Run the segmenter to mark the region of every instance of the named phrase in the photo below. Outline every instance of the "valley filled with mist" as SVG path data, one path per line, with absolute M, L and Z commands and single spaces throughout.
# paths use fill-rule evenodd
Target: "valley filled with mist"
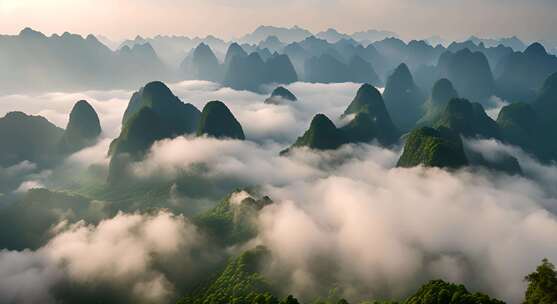
M 403 39 L 392 31 L 368 30 L 347 34 L 331 28 L 315 33 L 301 27 L 262 26 L 236 39 L 158 35 L 117 41 L 101 36 L 67 33 L 47 35 L 29 27 L 14 35 L 0 35 L 0 277 L 0 303 L 40 303 L 325 304 L 545 304 L 557 302 L 557 201 L 557 44 L 522 40 L 516 36 L 452 41 L 437 37 L 413 40 Z

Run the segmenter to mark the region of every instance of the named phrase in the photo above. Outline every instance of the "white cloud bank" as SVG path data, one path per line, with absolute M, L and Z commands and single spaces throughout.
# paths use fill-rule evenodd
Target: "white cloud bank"
M 155 214 L 119 214 L 114 218 L 105 220 L 94 226 L 81 222 L 70 225 L 63 222 L 53 229 L 54 236 L 47 244 L 36 251 L 0 251 L 0 303 L 55 303 L 54 291 L 66 282 L 80 286 L 85 290 L 105 283 L 111 288 L 124 290 L 130 300 L 139 303 L 165 301 L 173 292 L 173 285 L 162 272 L 158 270 L 156 265 L 166 263 L 170 260 L 175 261 L 179 255 L 181 266 L 190 265 L 190 251 L 200 244 L 200 237 L 195 227 L 187 220 L 181 216 L 176 216 L 163 210 Z
M 487 292 L 511 303 L 520 303 L 526 285 L 522 279 L 545 257 L 557 263 L 557 219 L 555 215 L 557 168 L 541 164 L 518 149 L 492 141 L 469 141 L 467 145 L 495 158 L 503 150 L 518 158 L 526 176 L 510 176 L 482 171 L 463 170 L 456 172 L 422 168 L 394 169 L 400 151 L 383 149 L 372 145 L 348 145 L 334 152 L 313 152 L 301 149 L 288 157 L 279 157 L 278 152 L 287 146 L 306 129 L 313 115 L 322 111 L 334 119 L 338 118 L 355 94 L 358 86 L 354 84 L 321 85 L 297 83 L 288 87 L 301 101 L 288 105 L 264 105 L 265 96 L 222 88 L 212 83 L 192 81 L 171 85 L 171 89 L 184 101 L 193 103 L 200 108 L 209 100 L 219 99 L 225 102 L 243 125 L 249 141 L 221 140 L 206 138 L 181 137 L 156 143 L 145 161 L 136 164 L 132 169 L 141 178 L 173 178 L 182 172 L 203 169 L 197 173 L 216 181 L 223 178 L 261 186 L 277 203 L 264 209 L 259 219 L 261 234 L 255 242 L 266 245 L 272 250 L 274 258 L 270 273 L 291 283 L 282 286 L 300 295 L 314 295 L 330 288 L 332 283 L 343 285 L 343 292 L 348 298 L 399 297 L 408 294 L 429 279 L 441 278 L 467 284 L 472 289 Z M 68 278 L 81 282 L 87 279 L 103 281 L 120 280 L 131 286 L 129 290 L 148 290 L 162 297 L 172 290 L 172 282 L 150 267 L 152 261 L 149 257 L 176 253 L 178 238 L 170 238 L 170 243 L 161 243 L 148 231 L 160 226 L 143 227 L 150 224 L 152 217 L 133 215 L 121 215 L 113 220 L 120 224 L 113 230 L 102 224 L 96 227 L 77 225 L 56 234 L 52 240 L 37 252 L 3 252 L 0 258 L 0 272 L 8 279 L 0 282 L 0 295 L 7 297 L 42 297 L 49 286 L 37 286 L 30 293 L 12 286 L 26 287 L 18 278 L 30 286 L 36 281 L 26 278 L 31 273 L 43 276 Z M 107 141 L 73 156 L 69 161 L 80 163 L 105 163 Z M 105 114 L 116 127 L 129 96 L 118 98 L 113 109 L 108 102 Z M 163 213 L 165 227 L 185 227 L 185 232 L 195 230 L 185 220 Z M 123 231 L 121 242 L 139 251 L 129 256 L 110 238 L 98 237 Z M 113 256 L 119 262 L 119 255 L 127 257 L 121 266 L 107 263 L 110 273 L 101 261 Z M 34 104 L 36 110 L 56 108 L 53 100 L 42 105 Z M 76 247 L 57 246 L 65 239 Z M 50 111 L 42 110 L 48 118 L 56 118 Z M 118 134 L 112 128 L 106 134 Z M 61 269 L 58 262 L 67 261 Z M 105 96 L 103 101 L 116 98 Z
M 467 141 L 467 145 L 494 159 L 499 153 L 506 152 L 517 157 L 522 165 L 525 176 L 513 176 L 481 170 L 462 170 L 455 172 L 425 168 L 403 169 L 393 168 L 400 152 L 369 145 L 348 145 L 334 152 L 312 152 L 302 148 L 289 157 L 278 157 L 279 145 L 260 145 L 250 142 L 183 137 L 157 143 L 146 160 L 134 168 L 139 176 L 175 176 L 182 171 L 194 171 L 196 165 L 203 164 L 203 175 L 213 179 L 227 178 L 263 186 L 263 193 L 268 194 L 278 203 L 264 209 L 259 219 L 261 234 L 255 242 L 271 248 L 275 259 L 268 273 L 275 279 L 291 283 L 283 286 L 286 291 L 310 298 L 324 293 L 335 284 L 340 285 L 344 295 L 351 299 L 406 296 L 428 280 L 440 278 L 465 284 L 474 290 L 479 290 L 513 303 L 519 303 L 525 291 L 524 276 L 534 270 L 543 257 L 557 262 L 557 218 L 553 212 L 557 203 L 554 187 L 557 168 L 543 165 L 516 148 L 505 146 L 495 140 Z

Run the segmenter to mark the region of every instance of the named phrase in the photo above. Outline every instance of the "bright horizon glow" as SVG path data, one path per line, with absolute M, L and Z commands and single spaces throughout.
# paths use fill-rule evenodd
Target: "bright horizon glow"
M 27 26 L 47 34 L 69 32 L 85 35 L 92 33 L 116 39 L 132 38 L 138 35 L 149 37 L 157 35 L 216 36 L 227 40 L 237 38 L 253 30 L 260 25 L 269 25 L 290 27 L 296 25 L 316 33 L 331 27 L 346 33 L 370 29 L 394 31 L 404 39 L 421 39 L 436 35 L 451 40 L 465 39 L 471 35 L 482 37 L 506 37 L 515 35 L 526 41 L 542 41 L 557 42 L 557 19 L 553 17 L 557 8 L 557 1 L 551 0 L 419 0 L 284 0 L 279 3 L 269 0 L 158 0 L 0 0 L 0 33 L 5 34 L 16 34 Z

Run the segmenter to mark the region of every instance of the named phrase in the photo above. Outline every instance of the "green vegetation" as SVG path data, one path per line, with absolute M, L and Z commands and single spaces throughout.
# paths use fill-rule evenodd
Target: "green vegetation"
M 376 138 L 381 145 L 389 146 L 397 142 L 399 137 L 399 132 L 393 123 L 387 110 L 380 92 L 376 88 L 369 84 L 364 84 L 359 89 L 356 96 L 344 113 L 344 115 L 355 114 L 357 115 L 349 124 L 342 128 L 349 142 L 370 142 Z
M 523 304 L 552 304 L 557 303 L 557 274 L 555 270 L 555 266 L 546 259 L 544 259 L 534 272 L 525 277 L 525 280 L 529 283 Z
M 199 110 L 189 103 L 184 103 L 177 98 L 165 84 L 159 81 L 155 81 L 147 84 L 137 92 L 134 93 L 123 116 L 122 125 L 126 126 L 129 120 L 138 113 L 142 108 L 147 107 L 157 114 L 168 126 L 172 131 L 175 136 L 186 134 L 194 133 L 197 128 L 200 118 L 200 114 Z
M 256 249 L 242 253 L 241 255 L 235 258 L 231 258 L 224 270 L 215 278 L 200 287 L 195 291 L 178 302 L 180 304 L 206 304 L 210 303 L 214 304 L 237 303 L 278 304 L 278 300 L 272 295 L 272 288 L 260 273 L 262 267 L 270 253 L 263 247 L 257 247 Z M 295 304 L 293 298 L 286 300 L 285 304 Z
M 197 216 L 195 219 L 196 224 L 210 236 L 214 241 L 224 245 L 229 245 L 238 244 L 257 236 L 257 231 L 255 223 L 255 219 L 259 210 L 273 202 L 269 197 L 265 196 L 259 199 L 255 199 L 251 195 L 239 201 L 234 201 L 234 195 L 244 192 L 247 194 L 247 190 L 237 190 L 225 198 L 216 206 L 210 210 Z
M 110 163 L 109 175 L 108 180 L 112 183 L 121 181 L 126 178 L 125 172 L 129 162 L 140 160 L 155 141 L 171 137 L 173 133 L 171 128 L 149 107 L 144 107 L 135 115 L 131 117 L 122 130 L 120 136 L 111 143 L 109 152 L 112 156 Z
M 345 111 L 343 115 L 355 114 L 366 111 L 372 113 L 373 113 L 377 116 L 388 115 L 381 93 L 373 86 L 369 84 L 363 84 L 358 90 L 356 96 Z
M 471 293 L 462 285 L 451 284 L 440 280 L 431 281 L 420 288 L 415 295 L 402 302 L 404 304 L 477 304 L 505 304 L 502 301 L 490 298 L 489 296 L 479 293 Z
M 399 133 L 397 129 L 394 125 L 386 108 L 380 93 L 376 88 L 369 84 L 364 84 L 359 89 L 354 99 L 345 111 L 343 115 L 347 115 L 356 114 L 354 119 L 345 126 L 341 128 L 337 128 L 331 120 L 323 114 L 319 114 L 315 115 L 311 122 L 310 127 L 301 137 L 299 137 L 292 147 L 301 147 L 303 146 L 318 150 L 334 150 L 347 143 L 368 143 L 376 139 L 381 145 L 388 146 L 395 144 L 399 138 Z M 288 149 L 282 152 L 282 154 L 287 153 Z
M 307 147 L 311 149 L 322 150 L 333 150 L 338 148 L 342 145 L 346 143 L 346 138 L 344 134 L 341 130 L 337 129 L 333 122 L 329 118 L 323 114 L 316 114 L 311 121 L 310 127 L 303 135 L 297 139 L 290 149 L 282 151 L 281 154 L 286 154 L 292 148 L 297 147 Z
M 399 167 L 413 167 L 421 165 L 428 167 L 457 168 L 468 165 L 468 161 L 464 152 L 462 142 L 459 136 L 447 128 L 443 128 L 435 129 L 427 127 L 423 127 L 414 130 L 408 135 L 402 156 L 400 158 L 397 165 Z
M 150 82 L 138 92 L 133 95 L 124 114 L 120 136 L 111 143 L 109 153 L 112 157 L 110 162 L 109 183 L 120 182 L 126 178 L 125 170 L 130 162 L 139 160 L 155 141 L 194 132 L 199 120 L 200 113 L 193 105 L 182 103 L 163 82 Z
M 158 140 L 171 137 L 173 133 L 171 129 L 159 115 L 149 107 L 144 107 L 136 114 L 130 118 L 124 126 L 119 137 L 111 144 L 111 154 L 116 155 L 123 153 L 127 153 L 134 156 L 139 156 L 146 152 L 155 141 Z
M 227 138 L 244 140 L 245 136 L 242 127 L 225 104 L 219 101 L 212 101 L 206 104 L 202 112 L 197 133 L 198 136 L 205 135 L 218 138 Z

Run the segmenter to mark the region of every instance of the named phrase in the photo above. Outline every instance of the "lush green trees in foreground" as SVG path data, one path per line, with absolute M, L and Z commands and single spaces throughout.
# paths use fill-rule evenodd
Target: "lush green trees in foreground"
M 179 301 L 179 304 L 211 304 L 215 303 L 250 304 L 299 304 L 298 300 L 290 294 L 281 300 L 275 296 L 272 287 L 259 272 L 264 262 L 269 256 L 270 252 L 261 246 L 254 250 L 246 252 L 234 259 L 230 260 L 223 272 L 210 282 L 204 285 L 195 292 Z M 504 302 L 479 292 L 470 292 L 464 285 L 445 282 L 441 280 L 434 280 L 425 284 L 413 295 L 402 301 L 366 301 L 362 303 L 375 304 L 504 304 Z M 523 304 L 557 304 L 557 274 L 554 266 L 545 258 L 534 272 L 525 277 L 528 287 Z M 339 299 L 336 304 L 350 304 L 346 299 Z M 317 301 L 316 304 L 335 304 L 331 301 Z
M 555 266 L 546 259 L 544 259 L 541 265 L 539 265 L 534 273 L 528 275 L 525 279 L 529 284 L 525 297 L 524 304 L 546 304 L 557 303 L 557 273 L 555 270 Z

